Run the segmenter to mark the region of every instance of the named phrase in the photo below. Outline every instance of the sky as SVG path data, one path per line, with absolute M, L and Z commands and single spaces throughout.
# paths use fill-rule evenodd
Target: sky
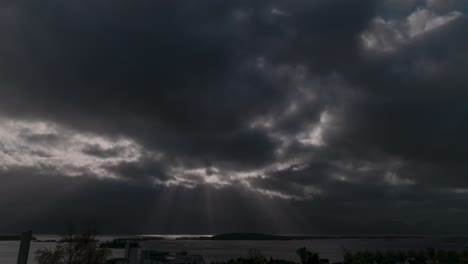
M 158 234 L 166 233 L 205 234 L 236 232 L 329 234 L 443 234 L 468 235 L 468 73 L 468 25 L 466 0 L 171 0 L 75 0 L 5 1 L 0 4 L 0 233 L 12 233 L 30 229 L 37 233 L 61 232 L 67 221 L 95 223 L 101 233 L 126 234 L 135 233 Z

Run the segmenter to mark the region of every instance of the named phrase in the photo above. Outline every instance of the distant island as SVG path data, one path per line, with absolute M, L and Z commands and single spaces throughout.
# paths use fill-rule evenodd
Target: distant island
M 105 241 L 99 244 L 100 249 L 101 248 L 106 248 L 121 249 L 126 247 L 127 241 L 135 242 L 136 243 L 136 247 L 139 247 L 138 242 L 146 241 L 159 240 L 166 240 L 162 237 L 158 236 L 151 236 L 153 237 L 149 237 L 129 238 L 116 238 L 110 241 Z
M 394 235 L 378 236 L 357 236 L 343 235 L 339 236 L 321 235 L 281 235 L 258 233 L 225 233 L 209 236 L 184 236 L 175 238 L 175 240 L 200 240 L 217 241 L 240 240 L 274 241 L 310 240 L 315 239 L 394 239 L 417 238 L 424 238 L 424 236 L 398 236 Z M 125 248 L 127 241 L 136 242 L 140 242 L 156 240 L 173 240 L 162 235 L 160 236 L 127 237 L 117 238 L 110 241 L 104 241 L 99 244 L 99 247 L 104 248 Z
M 127 241 L 136 242 L 140 242 L 158 240 L 201 240 L 214 241 L 245 240 L 268 241 L 288 241 L 297 240 L 340 239 L 401 239 L 424 238 L 427 236 L 418 235 L 420 236 L 412 235 L 281 235 L 261 233 L 224 233 L 208 236 L 183 236 L 175 238 L 168 238 L 163 235 L 157 236 L 147 236 L 123 237 L 115 238 L 109 241 L 101 241 L 98 245 L 102 248 L 125 248 Z M 0 235 L 0 241 L 16 241 L 20 240 L 20 237 L 16 235 Z M 32 241 L 39 242 L 57 242 L 60 240 L 39 240 L 33 237 Z M 456 239 L 467 238 L 462 236 L 447 236 L 446 239 Z
M 281 241 L 290 240 L 299 240 L 322 239 L 390 239 L 413 238 L 422 238 L 425 236 L 400 236 L 396 235 L 378 236 L 355 236 L 343 235 L 339 236 L 317 235 L 280 235 L 257 233 L 226 233 L 224 234 L 219 234 L 211 236 L 195 237 L 180 237 L 176 239 L 181 240 L 283 240 Z

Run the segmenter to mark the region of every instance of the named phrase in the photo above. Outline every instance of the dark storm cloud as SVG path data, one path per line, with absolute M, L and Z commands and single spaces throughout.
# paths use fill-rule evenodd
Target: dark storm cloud
M 20 136 L 28 142 L 34 144 L 43 144 L 47 145 L 59 143 L 61 139 L 61 136 L 55 133 L 49 133 L 37 134 L 32 131 L 22 131 L 20 135 Z
M 349 168 L 347 174 L 345 169 L 334 168 L 331 174 L 339 172 L 348 179 L 332 178 L 328 176 L 317 177 L 316 172 L 307 168 L 294 167 L 275 173 L 264 179 L 252 179 L 251 183 L 259 188 L 273 190 L 288 195 L 302 195 L 313 200 L 296 200 L 293 204 L 307 220 L 310 225 L 324 233 L 397 233 L 401 234 L 432 233 L 464 233 L 466 225 L 457 220 L 458 215 L 466 215 L 466 192 L 458 192 L 451 188 L 423 183 L 415 183 L 401 180 L 396 180 L 378 169 L 370 169 L 363 173 L 353 172 L 358 175 L 355 177 Z M 314 186 L 322 192 L 308 194 L 304 187 L 310 185 Z M 285 179 L 280 176 L 286 172 L 290 177 Z M 454 225 L 450 228 L 444 225 L 449 222 Z M 300 180 L 303 184 L 297 184 Z
M 123 232 L 134 233 L 148 232 L 153 233 L 200 233 L 231 232 L 241 230 L 267 232 L 301 232 L 338 234 L 381 233 L 422 234 L 429 232 L 437 232 L 457 234 L 467 226 L 461 220 L 467 216 L 466 195 L 451 193 L 443 189 L 437 190 L 409 187 L 395 192 L 379 186 L 351 186 L 345 183 L 327 198 L 317 197 L 314 202 L 267 199 L 234 186 L 223 189 L 216 189 L 209 186 L 201 186 L 191 189 L 177 187 L 157 188 L 139 184 L 131 184 L 109 180 L 98 180 L 92 177 L 68 177 L 37 174 L 35 170 L 22 169 L 1 173 L 3 182 L 9 184 L 0 186 L 0 203 L 4 214 L 10 216 L 0 218 L 1 232 L 18 232 L 27 227 L 44 232 L 61 232 L 71 218 L 76 224 L 96 222 L 101 233 Z M 438 225 L 442 222 L 447 223 L 448 227 Z M 34 196 L 34 204 L 30 201 Z
M 467 59 L 466 53 L 460 51 L 462 46 L 468 43 L 467 35 L 460 32 L 467 26 L 467 20 L 463 18 L 441 29 L 426 35 L 412 43 L 397 53 L 360 69 L 357 82 L 367 90 L 359 96 L 347 99 L 349 106 L 343 118 L 347 122 L 343 126 L 343 132 L 348 134 L 338 136 L 350 142 L 356 141 L 360 144 L 380 148 L 387 152 L 403 155 L 410 159 L 421 159 L 430 161 L 466 159 L 466 149 L 467 143 L 463 135 L 467 132 L 467 115 L 466 106 L 464 102 L 467 96 L 465 85 L 468 80 L 462 69 L 466 67 Z M 444 42 L 439 41 L 444 38 Z
M 142 221 L 137 227 L 128 227 L 129 232 L 209 232 L 246 230 L 271 232 L 362 233 L 454 232 L 467 225 L 458 220 L 466 216 L 468 140 L 467 75 L 467 19 L 453 10 L 463 11 L 461 1 L 411 1 L 388 0 L 312 1 L 181 1 L 43 1 L 39 3 L 24 0 L 0 3 L 0 35 L 5 37 L 0 44 L 0 116 L 5 119 L 50 122 L 61 127 L 54 133 L 19 132 L 21 141 L 12 136 L 15 126 L 0 131 L 0 152 L 1 200 L 27 207 L 22 193 L 33 193 L 47 209 L 31 212 L 31 222 L 6 202 L 0 204 L 19 220 L 4 224 L 16 228 L 22 223 L 45 231 L 64 215 L 76 216 L 76 211 L 108 223 L 109 232 L 120 231 L 131 216 Z M 35 145 L 56 145 L 62 155 L 74 150 L 64 145 L 75 140 L 81 156 L 72 162 L 63 159 L 53 164 L 50 153 Z M 24 147 L 24 141 L 35 147 L 30 151 L 13 151 Z M 118 178 L 101 180 L 106 172 Z M 30 161 L 29 152 L 42 158 Z M 63 175 L 80 175 L 75 179 Z M 180 219 L 191 219 L 190 225 Z
M 101 146 L 97 144 L 92 144 L 94 145 L 88 145 L 83 148 L 82 151 L 85 154 L 97 157 L 104 158 L 116 157 L 122 154 L 125 150 L 125 148 L 120 146 L 113 147 L 109 148 L 104 148 Z
M 161 161 L 156 160 L 150 157 L 143 157 L 135 161 L 123 161 L 113 165 L 109 165 L 107 169 L 111 171 L 124 178 L 131 179 L 141 180 L 145 180 L 149 182 L 152 179 L 157 179 L 163 181 L 173 178 L 167 174 L 167 166 Z
M 272 151 L 278 144 L 266 134 L 249 128 L 248 124 L 255 116 L 283 108 L 291 92 L 289 76 L 261 72 L 257 65 L 258 57 L 265 56 L 270 60 L 293 64 L 314 61 L 314 68 L 333 70 L 336 65 L 349 63 L 356 45 L 356 36 L 372 14 L 372 1 L 331 2 L 327 1 L 298 1 L 291 4 L 279 1 L 262 2 L 248 1 L 229 2 L 209 1 L 196 2 L 178 1 L 140 1 L 129 3 L 111 1 L 67 3 L 52 0 L 40 5 L 29 1 L 3 4 L 2 28 L 0 34 L 10 36 L 0 49 L 2 92 L 9 99 L 2 100 L 2 112 L 20 116 L 36 116 L 60 122 L 73 127 L 112 134 L 123 134 L 175 155 L 185 153 L 192 158 L 232 161 L 255 165 L 272 160 Z M 288 15 L 278 17 L 270 12 L 275 7 Z M 309 114 L 316 115 L 320 108 Z M 355 10 L 348 13 L 342 10 Z
M 466 186 L 466 164 L 468 146 L 465 135 L 468 131 L 466 102 L 467 95 L 465 85 L 468 80 L 462 69 L 466 67 L 468 59 L 462 47 L 468 44 L 467 34 L 462 32 L 467 25 L 466 17 L 460 19 L 423 36 L 393 54 L 367 62 L 359 69 L 354 81 L 360 88 L 356 94 L 345 96 L 341 118 L 344 121 L 336 131 L 327 136 L 330 146 L 347 149 L 359 153 L 365 153 L 380 157 L 396 157 L 404 164 L 400 171 L 407 177 L 423 183 L 455 187 Z
M 98 180 L 92 177 L 67 177 L 38 174 L 34 171 L 23 167 L 9 172 L 0 171 L 3 182 L 9 185 L 0 185 L 0 204 L 2 208 L 2 214 L 10 216 L 0 218 L 0 232 L 18 232 L 26 227 L 45 232 L 62 232 L 65 225 L 72 219 L 76 224 L 96 222 L 101 233 L 123 232 L 138 233 L 146 232 L 157 233 L 213 233 L 222 230 L 231 232 L 238 230 L 254 231 L 261 229 L 270 232 L 275 231 L 274 221 L 268 220 L 268 215 L 256 214 L 260 209 L 254 201 L 258 199 L 254 194 L 232 187 L 220 190 L 207 186 L 190 189 L 177 187 L 157 188 L 140 184 L 131 184 L 109 180 Z M 28 192 L 28 196 L 23 196 L 24 192 Z M 30 200 L 34 197 L 34 203 Z
M 345 156 L 340 158 L 328 156 L 329 157 L 311 160 L 307 163 L 299 164 L 295 164 L 281 170 L 274 170 L 266 173 L 265 175 L 250 179 L 250 183 L 255 187 L 267 190 L 273 190 L 286 195 L 298 195 L 297 198 L 316 199 L 323 197 L 330 199 L 333 197 L 345 197 L 350 196 L 352 201 L 359 200 L 358 196 L 369 194 L 372 189 L 378 195 L 382 194 L 382 190 L 390 189 L 390 191 L 412 184 L 411 180 L 407 179 L 392 173 L 400 168 L 393 168 L 390 161 L 384 160 L 382 156 L 380 162 L 374 162 Z M 356 191 L 356 195 L 352 194 Z

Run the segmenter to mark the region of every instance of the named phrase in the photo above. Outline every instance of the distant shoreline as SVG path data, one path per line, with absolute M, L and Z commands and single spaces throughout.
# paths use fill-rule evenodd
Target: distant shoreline
M 330 239 L 409 239 L 426 238 L 432 236 L 418 235 L 282 235 L 259 233 L 222 233 L 224 234 L 209 235 L 211 236 L 203 235 L 199 236 L 195 235 L 175 237 L 173 235 L 169 237 L 162 235 L 143 235 L 133 240 L 207 240 L 217 241 L 230 240 L 253 240 L 276 241 L 308 240 L 316 240 L 321 239 L 325 240 Z M 439 236 L 448 239 L 460 239 L 467 238 L 467 236 Z M 117 238 L 121 240 L 126 238 Z
M 21 236 L 19 235 L 0 235 L 0 241 L 19 241 L 21 240 Z M 36 237 L 32 237 L 31 240 L 33 241 L 37 239 Z
M 275 235 L 271 234 L 251 233 L 228 233 L 224 234 L 220 234 L 207 237 L 181 237 L 176 239 L 181 240 L 277 240 L 281 241 L 294 240 L 300 240 L 323 239 L 396 239 L 419 238 L 423 238 L 426 236 L 399 236 L 397 235 L 393 236 L 389 235 L 385 236 L 366 236 L 344 235 L 337 236 L 323 235 Z
M 221 233 L 223 234 L 209 235 L 129 235 L 116 235 L 109 239 L 104 239 L 99 241 L 109 241 L 120 242 L 129 240 L 132 241 L 141 241 L 139 242 L 157 240 L 198 240 L 217 241 L 240 240 L 274 241 L 287 241 L 310 240 L 323 240 L 346 239 L 419 239 L 433 237 L 429 235 L 282 235 L 259 233 Z M 20 235 L 0 235 L 0 241 L 20 241 Z M 52 238 L 42 239 L 40 234 L 37 239 L 35 236 L 32 240 L 36 242 L 57 242 L 59 238 L 56 239 Z M 468 236 L 462 236 L 449 235 L 445 236 L 437 236 L 446 239 L 463 239 L 468 238 Z M 109 235 L 103 235 L 104 237 Z

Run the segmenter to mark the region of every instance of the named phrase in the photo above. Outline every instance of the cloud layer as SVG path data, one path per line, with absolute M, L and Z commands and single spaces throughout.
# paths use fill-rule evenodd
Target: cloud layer
M 250 231 L 334 233 L 460 233 L 467 225 L 456 219 L 467 216 L 468 174 L 468 143 L 467 76 L 463 71 L 468 65 L 465 1 L 401 1 L 397 0 L 307 1 L 146 1 L 70 1 L 47 0 L 40 3 L 25 0 L 0 3 L 0 34 L 5 37 L 0 46 L 0 155 L 1 207 L 12 216 L 10 220 L 1 219 L 0 224 L 11 230 L 30 225 L 39 230 L 52 230 L 62 218 L 96 218 L 102 222 L 122 216 L 122 222 L 108 227 L 107 232 L 194 232 Z M 123 223 L 134 216 L 140 218 L 138 228 Z M 37 206 L 28 204 L 25 194 L 38 197 Z M 194 218 L 192 223 L 168 220 Z

